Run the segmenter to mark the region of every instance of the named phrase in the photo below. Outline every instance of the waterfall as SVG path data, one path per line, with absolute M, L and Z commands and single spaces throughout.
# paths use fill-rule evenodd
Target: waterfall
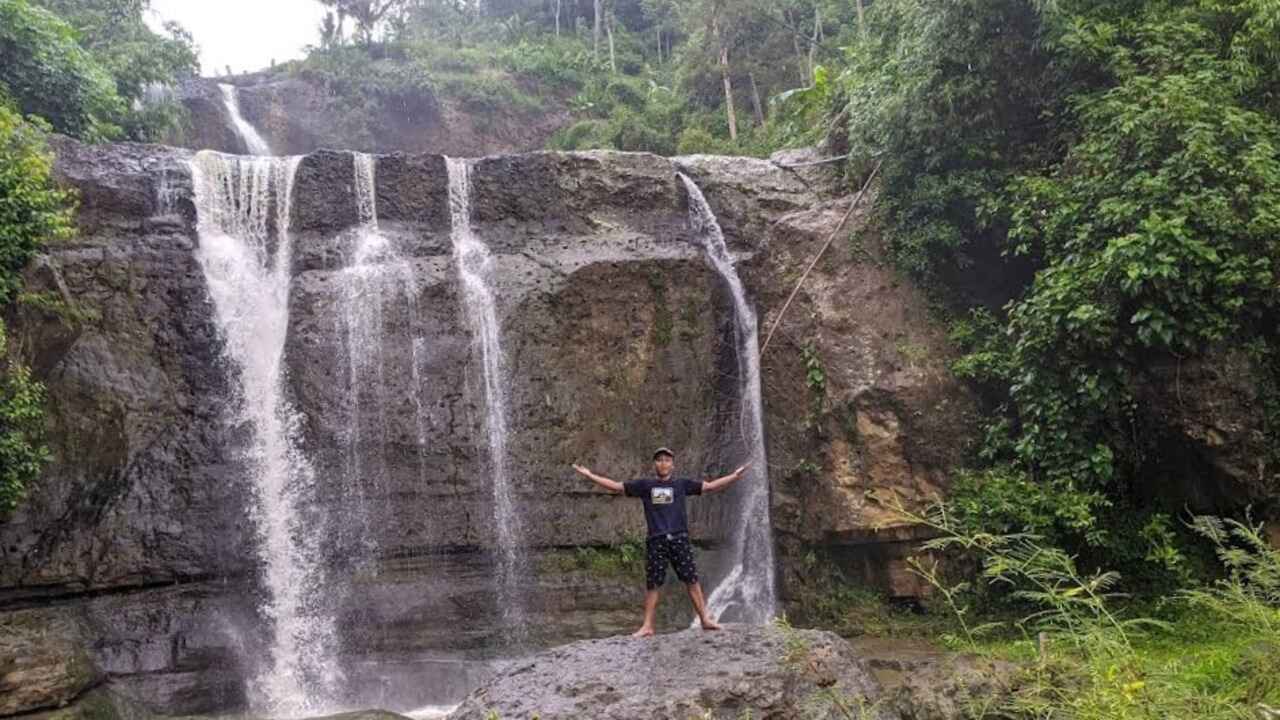
M 234 129 L 246 147 L 249 154 L 256 156 L 269 156 L 273 154 L 269 145 L 261 136 L 253 125 L 242 116 L 238 98 L 238 89 L 231 84 L 220 83 L 219 87 L 222 93 L 224 102 Z
M 387 326 L 397 300 L 402 301 L 408 315 L 410 332 L 418 332 L 417 291 L 412 267 L 379 227 L 374 156 L 358 153 L 354 155 L 354 175 L 359 221 L 349 262 L 339 275 L 343 297 L 343 321 L 345 326 L 349 385 L 350 416 L 347 424 L 346 471 L 350 487 L 357 492 L 360 538 L 368 555 L 374 551 L 378 516 L 367 504 L 367 495 L 380 495 L 388 503 L 386 450 L 390 443 L 387 384 L 388 374 L 386 350 Z M 421 404 L 418 359 L 426 339 L 414 337 L 411 373 L 420 454 L 425 446 L 424 410 Z M 394 511 L 386 505 L 380 511 L 390 513 Z
M 751 468 L 738 484 L 739 505 L 733 520 L 735 528 L 731 549 L 731 569 L 710 594 L 706 603 L 712 616 L 720 618 L 733 609 L 735 619 L 751 623 L 765 623 L 777 613 L 767 473 L 767 460 L 764 439 L 757 318 L 746 299 L 744 289 L 728 250 L 722 229 L 698 186 L 686 175 L 678 173 L 688 192 L 691 227 L 704 244 L 708 259 L 725 281 L 732 294 L 735 312 L 735 339 L 738 370 L 739 432 Z
M 472 231 L 470 212 L 470 168 L 466 160 L 448 158 L 449 196 L 454 260 L 458 271 L 465 311 L 475 347 L 480 355 L 486 416 L 485 425 L 489 448 L 489 467 L 494 493 L 494 516 L 497 534 L 499 572 L 498 601 L 505 624 L 518 639 L 526 630 L 520 588 L 526 573 L 526 560 L 522 547 L 523 530 L 510 475 L 508 451 L 508 414 L 507 381 L 493 286 L 494 274 L 493 260 L 488 248 Z
M 284 381 L 285 342 L 288 329 L 292 250 L 289 232 L 293 180 L 299 162 L 297 158 L 246 158 L 201 151 L 191 163 L 199 242 L 197 256 L 206 280 L 232 381 L 235 421 L 248 432 L 243 457 L 253 487 L 250 514 L 256 533 L 263 587 L 260 611 L 267 622 L 267 659 L 250 685 L 255 705 L 274 717 L 312 713 L 326 704 L 341 677 L 335 663 L 336 645 L 332 616 L 324 608 L 324 572 L 318 542 L 321 533 L 302 517 L 313 498 L 314 476 L 312 468 L 299 449 L 298 418 L 286 395 Z

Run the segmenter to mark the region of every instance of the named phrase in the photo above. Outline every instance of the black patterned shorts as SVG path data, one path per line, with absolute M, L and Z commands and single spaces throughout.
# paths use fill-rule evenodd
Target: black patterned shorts
M 677 577 L 687 585 L 698 581 L 691 545 L 687 534 L 657 535 L 646 540 L 646 587 L 651 590 L 662 586 L 665 582 L 668 563 L 674 567 Z

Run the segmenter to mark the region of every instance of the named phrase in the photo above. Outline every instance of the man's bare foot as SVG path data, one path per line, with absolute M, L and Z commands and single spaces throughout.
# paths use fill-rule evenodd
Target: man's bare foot
M 712 620 L 708 619 L 701 620 L 701 625 L 702 629 L 706 631 L 710 631 L 721 630 L 722 626 Z
M 643 626 L 632 634 L 632 637 L 639 638 L 650 637 L 655 634 L 653 628 L 647 626 Z

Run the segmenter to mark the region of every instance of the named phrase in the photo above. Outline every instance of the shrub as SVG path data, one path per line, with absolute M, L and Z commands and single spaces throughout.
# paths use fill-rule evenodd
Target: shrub
M 0 310 L 14 301 L 20 289 L 22 269 L 45 242 L 69 236 L 71 229 L 68 195 L 55 187 L 51 178 L 51 160 L 46 151 L 42 131 L 20 117 L 0 96 Z M 23 495 L 27 486 L 38 474 L 48 455 L 41 441 L 43 429 L 43 390 L 9 346 L 4 326 L 0 321 L 0 512 L 12 509 Z

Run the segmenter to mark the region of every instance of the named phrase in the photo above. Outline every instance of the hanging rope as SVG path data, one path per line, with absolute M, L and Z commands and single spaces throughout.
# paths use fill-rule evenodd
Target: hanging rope
M 880 170 L 883 160 L 877 162 L 862 188 L 852 202 L 848 210 L 837 226 L 829 236 L 817 255 L 810 263 L 802 275 L 771 327 L 760 350 L 761 357 L 765 353 L 771 341 L 787 310 L 798 293 L 803 283 L 849 220 L 855 210 L 860 204 L 862 199 Z

